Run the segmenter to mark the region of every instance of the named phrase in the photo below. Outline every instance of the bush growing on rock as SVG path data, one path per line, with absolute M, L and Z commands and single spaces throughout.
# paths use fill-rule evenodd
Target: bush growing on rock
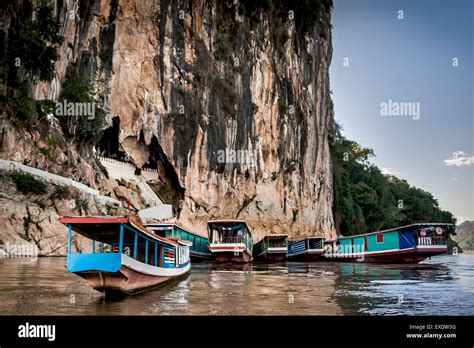
M 100 107 L 96 106 L 94 107 L 95 113 L 93 117 L 86 117 L 77 115 L 72 117 L 70 116 L 59 116 L 60 123 L 64 131 L 75 139 L 76 142 L 88 142 L 95 144 L 99 141 L 102 134 L 102 129 L 105 124 L 105 112 Z M 75 73 L 69 74 L 64 81 L 63 90 L 61 94 L 60 101 L 65 101 L 75 103 L 93 103 L 98 104 L 93 98 L 90 85 L 86 77 L 76 72 Z
M 29 94 L 28 86 L 26 82 L 22 82 L 16 93 L 16 95 L 8 99 L 7 105 L 8 107 L 8 111 L 13 123 L 18 127 L 21 128 L 31 129 L 33 125 L 36 121 L 38 117 L 38 114 L 36 108 L 36 101 Z
M 53 199 L 68 199 L 70 196 L 70 192 L 68 188 L 63 186 L 58 186 L 52 194 L 50 198 Z
M 33 193 L 39 195 L 46 194 L 48 186 L 46 182 L 36 179 L 33 175 L 17 170 L 10 172 L 10 176 L 13 180 L 17 186 L 18 190 L 23 193 Z

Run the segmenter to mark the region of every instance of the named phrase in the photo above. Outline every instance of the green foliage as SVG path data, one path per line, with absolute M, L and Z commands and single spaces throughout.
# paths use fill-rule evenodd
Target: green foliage
M 45 114 L 54 114 L 55 110 L 55 102 L 51 100 L 46 99 L 44 100 L 37 100 L 36 102 L 37 104 L 40 108 L 44 115 Z
M 66 100 L 70 102 L 88 102 L 92 101 L 89 84 L 86 78 L 82 75 L 76 72 L 71 74 L 66 77 L 61 95 L 61 100 Z
M 25 128 L 30 130 L 38 118 L 38 114 L 36 108 L 36 101 L 29 95 L 29 91 L 27 83 L 25 81 L 20 84 L 15 96 L 8 98 L 7 102 L 9 113 L 13 121 L 17 127 L 21 128 Z
M 217 60 L 224 60 L 230 58 L 232 54 L 232 41 L 233 43 L 232 37 L 232 33 L 234 26 L 232 20 L 225 18 L 227 19 L 221 19 L 217 24 L 217 37 L 214 43 L 214 58 Z
M 57 144 L 57 143 L 56 139 L 52 138 L 48 138 L 47 141 L 47 147 L 40 150 L 41 152 L 48 160 L 53 161 L 55 160 L 54 153 L 55 148 Z
M 14 39 L 13 54 L 15 58 L 20 58 L 20 64 L 31 77 L 46 82 L 52 81 L 55 75 L 55 69 L 54 64 L 59 58 L 58 49 L 63 41 L 63 37 L 59 35 L 60 24 L 59 19 L 53 16 L 52 12 L 52 8 L 47 5 L 43 4 L 36 8 L 34 17 L 32 14 L 25 16 L 20 23 Z
M 23 193 L 29 193 L 29 192 L 40 195 L 47 193 L 47 183 L 43 181 L 36 179 L 33 175 L 17 170 L 13 170 L 15 171 L 10 172 L 10 176 L 13 180 L 17 186 L 18 190 Z
M 331 146 L 331 150 L 334 166 L 334 204 L 333 208 L 337 232 L 346 235 L 351 235 L 420 222 L 429 221 L 455 223 L 455 219 L 451 213 L 440 209 L 437 200 L 428 192 L 411 186 L 405 181 L 392 176 L 386 176 L 374 165 L 369 162 L 369 158 L 374 155 L 371 149 L 364 148 L 355 142 L 346 139 L 339 134 Z
M 175 112 L 170 112 L 166 114 L 168 119 L 172 120 L 173 119 L 178 116 L 179 116 L 179 114 Z
M 63 186 L 57 186 L 57 187 L 53 193 L 52 194 L 50 198 L 54 200 L 55 199 L 61 200 L 62 199 L 66 199 L 70 198 L 70 192 L 68 188 Z
M 76 206 L 76 210 L 77 210 L 82 213 L 85 213 L 83 214 L 88 215 L 89 211 L 88 201 L 86 200 L 76 199 L 75 202 Z
M 74 73 L 67 76 L 64 82 L 62 92 L 60 98 L 60 102 L 66 101 L 69 103 L 95 103 L 95 113 L 93 117 L 81 116 L 65 116 L 57 115 L 61 125 L 66 134 L 74 137 L 77 142 L 89 142 L 96 144 L 100 139 L 105 122 L 106 115 L 104 111 L 93 97 L 91 91 L 89 83 L 85 77 L 78 73 Z
M 159 197 L 163 197 L 167 196 L 170 192 L 171 191 L 167 184 L 161 183 L 159 186 L 158 191 L 158 195 Z
M 286 114 L 287 110 L 287 106 L 285 100 L 281 97 L 279 97 L 278 100 L 278 106 L 279 114 L 280 116 L 284 116 Z
M 305 34 L 312 31 L 315 26 L 321 21 L 325 25 L 329 26 L 330 13 L 333 7 L 333 0 L 300 0 L 296 1 L 292 0 L 243 0 L 242 4 L 248 16 L 257 19 L 255 15 L 259 10 L 269 13 L 272 29 L 271 29 L 280 54 L 284 53 L 282 48 L 288 39 L 286 31 L 286 25 L 289 20 L 293 20 L 296 28 L 297 38 L 301 41 Z M 291 13 L 293 18 L 289 18 Z

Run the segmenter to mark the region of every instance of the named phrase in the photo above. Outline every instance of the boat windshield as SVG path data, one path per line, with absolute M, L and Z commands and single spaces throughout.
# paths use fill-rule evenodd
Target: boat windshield
M 213 243 L 244 243 L 248 235 L 246 228 L 242 223 L 238 225 L 215 225 L 211 227 L 212 235 L 212 239 Z

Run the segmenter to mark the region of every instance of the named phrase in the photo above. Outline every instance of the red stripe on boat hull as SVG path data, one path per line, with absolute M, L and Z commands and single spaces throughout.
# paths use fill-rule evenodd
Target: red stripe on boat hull
M 432 248 L 430 249 L 414 249 L 400 250 L 388 252 L 383 252 L 366 255 L 351 256 L 343 257 L 334 257 L 322 256 L 328 261 L 351 262 L 378 263 L 417 263 L 422 261 L 429 257 L 445 253 L 448 251 L 442 248 Z

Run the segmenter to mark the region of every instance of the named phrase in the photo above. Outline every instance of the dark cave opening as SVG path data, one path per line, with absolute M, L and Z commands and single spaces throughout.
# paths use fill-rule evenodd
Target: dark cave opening
M 104 130 L 103 134 L 99 142 L 99 152 L 102 157 L 107 157 L 123 161 L 128 162 L 128 158 L 126 152 L 120 150 L 119 138 L 120 130 L 120 118 L 117 116 L 112 119 L 112 126 Z
M 149 183 L 149 184 L 165 204 L 171 204 L 176 214 L 180 208 L 180 203 L 184 198 L 185 189 L 180 184 L 177 174 L 173 165 L 169 161 L 157 139 L 154 135 L 151 142 L 148 146 L 150 155 L 148 164 L 150 168 L 157 168 L 159 179 L 157 183 Z

